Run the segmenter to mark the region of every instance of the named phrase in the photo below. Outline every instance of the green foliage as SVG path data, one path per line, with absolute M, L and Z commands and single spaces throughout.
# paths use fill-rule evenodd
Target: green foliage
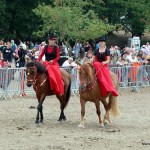
M 150 1 L 148 1 L 150 0 L 146 1 L 146 5 L 147 4 L 145 8 L 146 12 L 145 11 L 146 18 L 146 22 L 147 28 L 150 32 Z
M 127 30 L 127 28 L 133 35 L 137 35 L 141 36 L 145 32 L 145 28 L 150 30 L 150 16 L 149 18 L 150 10 L 150 0 L 88 0 L 14 0 L 0 0 L 0 38 L 18 38 L 20 39 L 40 37 L 45 36 L 45 33 L 50 32 L 55 32 L 59 35 L 61 39 L 77 39 L 75 38 L 86 40 L 95 38 L 101 34 L 106 34 L 121 27 L 126 27 L 123 29 Z M 125 19 L 120 22 L 120 17 L 125 15 Z
M 0 37 L 7 38 L 5 39 L 14 38 L 23 38 L 23 39 L 32 37 L 32 33 L 38 26 L 38 25 L 40 22 L 36 15 L 32 12 L 32 9 L 36 8 L 41 1 L 44 1 L 42 0 L 17 0 L 13 1 L 7 0 L 0 0 L 0 12 L 1 16 L 0 27 Z M 45 1 L 47 4 L 49 0 L 45 0 Z
M 92 39 L 97 37 L 101 34 L 107 34 L 109 30 L 110 31 L 113 30 L 112 26 L 103 22 L 98 17 L 93 10 L 89 10 L 86 14 L 82 8 L 87 4 L 87 2 L 85 3 L 84 4 L 82 0 L 70 1 L 64 0 L 62 1 L 56 1 L 55 3 L 55 7 L 50 6 L 43 4 L 44 5 L 39 5 L 38 8 L 34 9 L 35 14 L 43 21 L 43 25 L 41 26 L 39 31 L 34 33 L 34 34 L 38 36 L 42 36 L 47 32 L 57 32 L 60 38 L 63 39 L 69 39 L 67 40 L 73 39 L 73 40 L 77 39 L 81 39 L 85 40 Z

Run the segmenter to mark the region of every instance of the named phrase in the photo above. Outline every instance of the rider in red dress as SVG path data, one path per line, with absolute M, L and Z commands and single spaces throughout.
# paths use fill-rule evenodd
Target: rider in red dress
M 107 96 L 107 94 L 112 93 L 113 96 L 118 96 L 118 94 L 113 84 L 110 73 L 108 65 L 110 61 L 110 52 L 108 48 L 106 48 L 106 41 L 105 37 L 100 37 L 99 39 L 99 43 L 100 47 L 99 48 L 95 50 L 94 55 L 92 59 L 93 61 L 93 65 L 96 70 L 97 77 L 101 91 L 101 95 L 103 96 Z
M 60 58 L 60 51 L 58 46 L 56 45 L 55 44 L 56 38 L 54 36 L 50 36 L 52 37 L 49 37 L 48 42 L 49 40 L 49 44 L 43 48 L 37 61 L 40 61 L 42 58 L 44 54 L 45 56 L 45 61 L 43 63 L 46 68 L 47 71 L 49 76 L 50 85 L 51 89 L 53 92 L 53 94 L 59 94 L 63 95 L 64 93 L 64 84 L 60 70 L 59 63 L 58 65 L 58 61 Z

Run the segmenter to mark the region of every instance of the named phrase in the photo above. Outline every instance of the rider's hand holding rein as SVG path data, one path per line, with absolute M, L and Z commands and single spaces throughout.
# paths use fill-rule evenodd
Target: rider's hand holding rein
M 102 63 L 103 65 L 111 63 L 110 62 L 110 56 L 107 56 L 107 60 L 106 61 L 102 61 Z
M 52 60 L 49 61 L 51 65 L 52 64 L 55 62 Z

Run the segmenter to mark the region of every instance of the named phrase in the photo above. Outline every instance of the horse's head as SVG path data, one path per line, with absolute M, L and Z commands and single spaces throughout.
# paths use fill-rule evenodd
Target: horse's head
M 82 64 L 82 65 L 78 63 L 78 65 L 80 66 L 79 69 L 78 73 L 79 71 L 79 76 L 80 84 L 79 88 L 81 91 L 85 91 L 87 88 L 87 87 L 91 82 L 91 78 L 93 75 L 93 71 L 92 67 L 90 63 L 86 63 Z
M 27 86 L 30 87 L 31 87 L 35 79 L 35 77 L 37 73 L 37 69 L 34 62 L 29 62 L 28 64 L 27 62 L 26 68 L 26 72 L 27 82 Z

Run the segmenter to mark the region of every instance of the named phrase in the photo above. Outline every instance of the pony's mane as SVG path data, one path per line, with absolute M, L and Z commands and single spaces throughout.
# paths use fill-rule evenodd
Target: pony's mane
M 46 70 L 45 66 L 40 62 L 28 62 L 26 65 L 26 67 L 34 67 L 34 65 L 37 69 L 37 72 L 40 73 L 44 73 Z
M 90 63 L 85 63 L 81 65 L 83 66 L 82 67 L 84 70 L 88 75 L 92 75 L 93 73 L 93 68 Z

